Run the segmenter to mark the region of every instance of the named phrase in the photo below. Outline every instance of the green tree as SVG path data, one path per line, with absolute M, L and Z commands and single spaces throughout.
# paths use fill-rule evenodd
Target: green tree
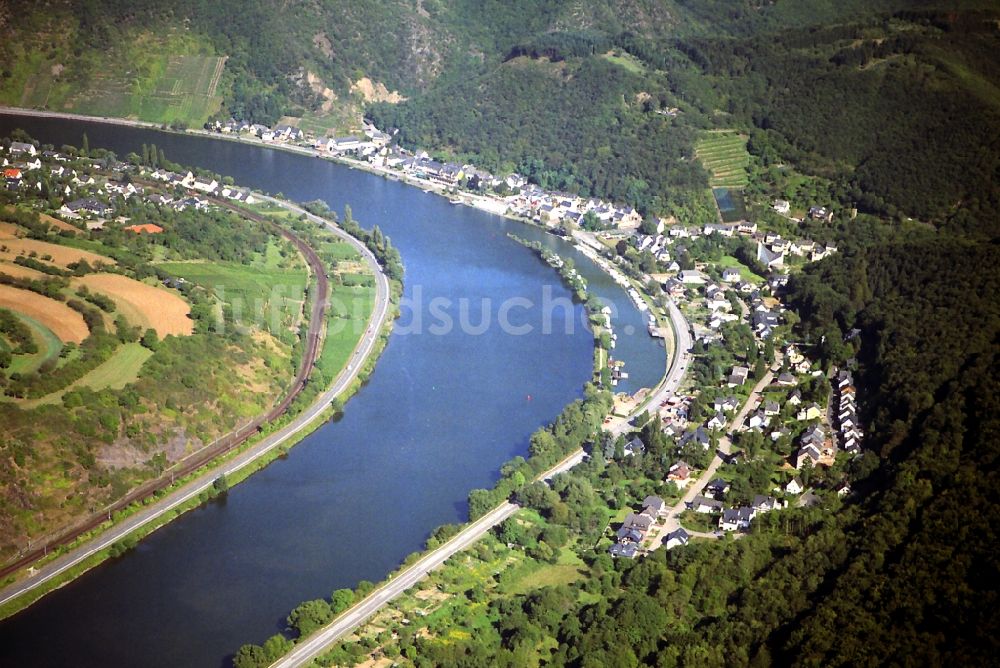
M 234 668 L 264 668 L 272 662 L 267 655 L 263 647 L 253 644 L 245 644 L 239 648 L 233 659 L 233 664 Z
M 330 605 L 322 599 L 315 599 L 303 603 L 292 610 L 287 619 L 288 626 L 296 630 L 300 637 L 305 637 L 332 620 L 333 614 Z
M 159 339 L 156 331 L 149 327 L 144 333 L 140 341 L 141 345 L 153 351 L 156 351 L 159 345 Z
M 331 609 L 334 614 L 338 614 L 348 608 L 353 604 L 355 599 L 353 590 L 344 588 L 333 591 L 331 602 Z

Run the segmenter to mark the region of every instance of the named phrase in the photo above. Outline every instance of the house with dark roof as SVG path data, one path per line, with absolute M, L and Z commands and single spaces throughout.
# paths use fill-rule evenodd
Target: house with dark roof
M 819 462 L 821 455 L 819 448 L 814 445 L 810 444 L 800 448 L 796 455 L 795 462 L 795 469 L 801 469 L 808 460 L 814 468 Z
M 755 515 L 754 510 L 748 507 L 732 508 L 724 510 L 719 520 L 719 528 L 725 531 L 735 531 L 740 530 L 744 531 L 749 529 L 751 522 Z
M 681 437 L 678 443 L 679 448 L 683 448 L 692 442 L 700 445 L 707 450 L 711 444 L 711 438 L 702 425 L 695 429 L 685 432 Z
M 619 558 L 625 558 L 634 559 L 638 551 L 638 544 L 631 542 L 625 543 L 615 543 L 609 548 L 609 552 L 612 557 Z
M 669 550 L 675 547 L 687 545 L 690 539 L 690 536 L 686 530 L 682 527 L 674 531 L 667 534 L 663 542 L 667 550 Z
M 643 513 L 655 517 L 661 515 L 666 510 L 666 506 L 664 500 L 658 496 L 650 495 L 643 500 Z
M 625 444 L 623 450 L 625 456 L 631 456 L 645 453 L 646 447 L 642 440 L 638 437 L 634 437 L 633 439 Z
M 729 482 L 721 478 L 716 478 L 705 485 L 702 494 L 707 497 L 717 500 L 722 500 L 731 487 Z
M 781 508 L 782 506 L 781 502 L 774 497 L 762 495 L 756 495 L 753 500 L 751 506 L 756 513 L 764 513 Z
M 710 499 L 704 496 L 698 495 L 688 504 L 689 509 L 699 513 L 708 514 L 722 511 L 724 506 L 722 502 L 714 499 Z

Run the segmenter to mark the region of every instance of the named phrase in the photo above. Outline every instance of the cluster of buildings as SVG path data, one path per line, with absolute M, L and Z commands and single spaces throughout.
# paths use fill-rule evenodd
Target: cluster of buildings
M 41 193 L 47 185 L 49 194 L 60 197 L 64 202 L 55 213 L 65 220 L 77 222 L 91 230 L 99 230 L 122 209 L 122 204 L 134 198 L 159 206 L 181 211 L 187 209 L 206 210 L 212 206 L 208 196 L 222 197 L 252 205 L 256 200 L 250 191 L 220 183 L 214 178 L 197 177 L 191 172 L 177 173 L 161 169 L 142 172 L 150 179 L 162 182 L 166 187 L 162 192 L 148 193 L 143 187 L 132 182 L 125 174 L 133 165 L 117 161 L 103 162 L 69 156 L 57 151 L 41 151 L 31 143 L 13 142 L 1 157 L 6 187 L 11 190 L 31 189 Z M 142 234 L 156 234 L 164 231 L 159 225 L 146 224 L 127 226 L 122 229 Z M 119 215 L 118 222 L 127 223 L 127 219 Z
M 818 261 L 838 251 L 836 245 L 819 243 L 808 240 L 786 240 L 776 233 L 770 232 L 755 237 L 757 242 L 757 260 L 766 267 L 776 269 L 784 266 L 786 257 L 793 256 L 806 258 L 810 261 Z
M 210 205 L 208 201 L 197 196 L 196 192 L 210 196 L 220 197 L 247 204 L 254 204 L 257 200 L 249 190 L 219 183 L 215 178 L 196 177 L 191 171 L 182 174 L 160 169 L 150 172 L 149 177 L 162 182 L 180 191 L 187 191 L 188 196 L 176 198 L 170 195 L 159 194 L 149 201 L 162 206 L 167 205 L 183 210 L 185 204 L 201 209 L 206 208 Z
M 642 550 L 642 545 L 653 529 L 666 514 L 668 510 L 664 500 L 660 496 L 646 496 L 642 503 L 642 510 L 638 512 L 631 512 L 627 514 L 621 526 L 616 533 L 616 541 L 609 547 L 609 552 L 613 557 L 634 558 Z M 681 527 L 663 537 L 663 543 L 667 549 L 685 545 L 689 542 L 690 534 Z
M 838 374 L 836 380 L 837 420 L 840 441 L 840 445 L 845 451 L 853 454 L 860 451 L 864 434 L 861 428 L 857 413 L 856 400 L 856 390 L 854 386 L 852 374 L 848 371 L 842 369 Z

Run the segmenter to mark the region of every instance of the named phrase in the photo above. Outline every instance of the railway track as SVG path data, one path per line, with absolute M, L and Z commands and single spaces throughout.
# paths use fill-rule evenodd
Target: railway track
M 0 578 L 4 578 L 46 556 L 49 551 L 67 545 L 110 519 L 113 514 L 136 502 L 144 501 L 212 460 L 231 451 L 259 432 L 263 426 L 278 419 L 286 413 L 291 404 L 303 390 L 315 366 L 326 312 L 329 284 L 325 269 L 317 253 L 301 239 L 285 228 L 254 212 L 222 199 L 208 198 L 215 204 L 268 227 L 287 239 L 301 252 L 316 280 L 305 346 L 299 368 L 283 399 L 268 412 L 193 454 L 157 478 L 146 482 L 115 502 L 81 522 L 38 545 L 31 548 L 15 561 L 0 568 Z

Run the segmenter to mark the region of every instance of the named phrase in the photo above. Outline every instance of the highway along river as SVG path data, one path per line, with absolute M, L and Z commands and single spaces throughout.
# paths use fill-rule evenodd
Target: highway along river
M 94 123 L 0 115 L 0 136 L 20 126 L 43 143 L 79 145 L 85 131 L 92 147 L 108 147 L 122 157 L 148 143 L 163 148 L 168 159 L 233 176 L 237 183 L 302 201 L 322 198 L 336 211 L 349 204 L 362 226 L 379 225 L 399 249 L 406 267 L 403 315 L 368 384 L 347 404 L 344 418 L 321 427 L 284 457 L 228 492 L 224 498 L 190 513 L 152 535 L 126 556 L 108 562 L 0 625 L 0 666 L 164 666 L 227 666 L 230 654 L 245 642 L 261 642 L 284 627 L 283 619 L 296 604 L 366 580 L 378 581 L 421 545 L 435 526 L 466 519 L 465 500 L 470 489 L 492 485 L 504 460 L 526 452 L 529 434 L 554 418 L 565 404 L 580 396 L 592 369 L 592 338 L 582 325 L 582 306 L 562 307 L 570 297 L 556 274 L 533 253 L 507 238 L 507 231 L 539 239 L 572 256 L 594 291 L 617 310 L 618 353 L 631 377 L 618 389 L 655 385 L 665 368 L 662 344 L 648 337 L 642 317 L 624 294 L 586 258 L 538 230 L 462 206 L 398 182 L 312 158 L 249 145 Z M 506 302 L 507 329 L 497 324 Z M 442 312 L 455 323 L 443 327 Z

